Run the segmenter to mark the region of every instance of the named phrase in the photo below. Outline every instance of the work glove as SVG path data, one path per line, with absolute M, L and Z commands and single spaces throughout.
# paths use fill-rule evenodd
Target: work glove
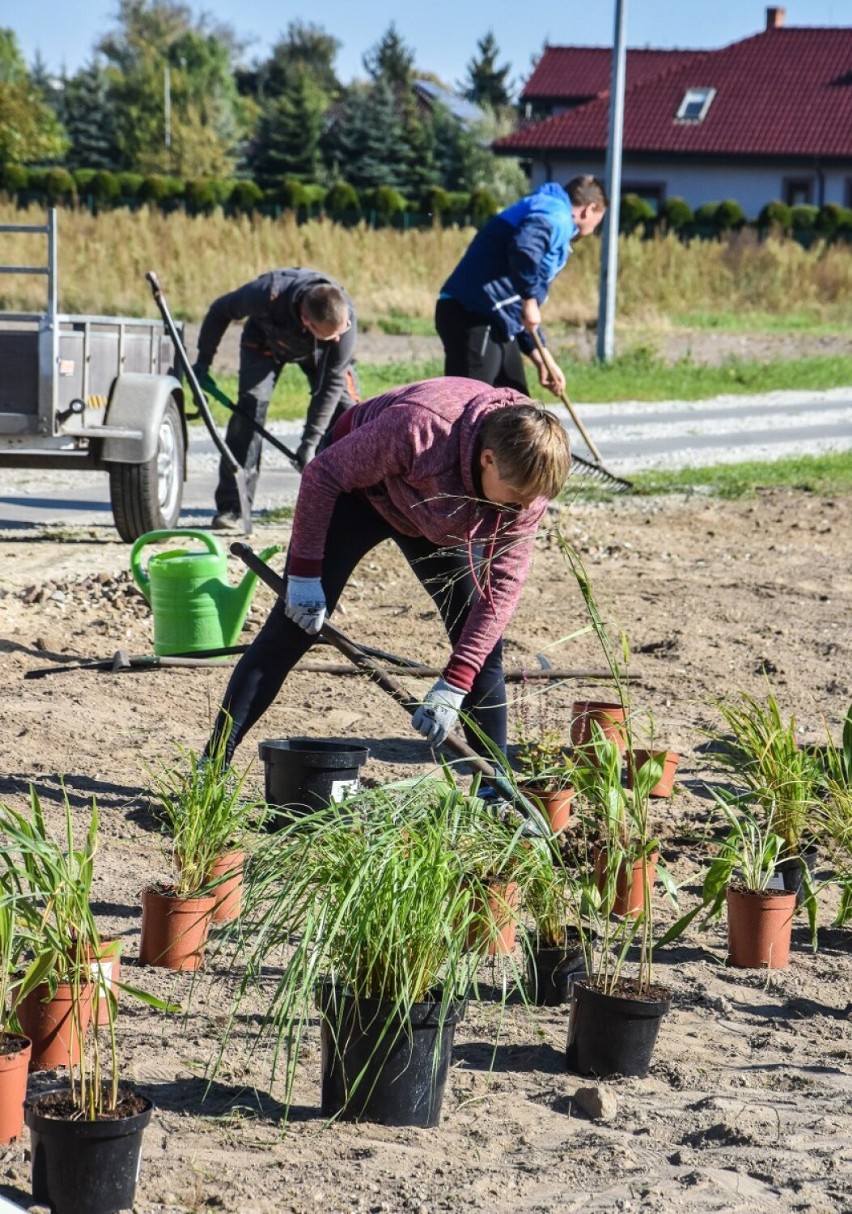
M 326 617 L 326 600 L 320 579 L 288 575 L 285 608 L 285 615 L 312 636 L 320 632 Z
M 317 445 L 316 441 L 302 439 L 296 453 L 296 458 L 300 469 L 304 469 L 315 457 Z
M 199 359 L 193 366 L 192 370 L 201 388 L 205 391 L 209 390 L 210 372 L 209 364 Z
M 433 746 L 440 745 L 456 725 L 463 700 L 467 693 L 447 683 L 443 678 L 439 678 L 427 694 L 423 702 L 415 711 L 412 717 L 412 725 Z

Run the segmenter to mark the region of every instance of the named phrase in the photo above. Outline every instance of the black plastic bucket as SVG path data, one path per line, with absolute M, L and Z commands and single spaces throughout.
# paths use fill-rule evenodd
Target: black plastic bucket
M 269 828 L 274 830 L 292 816 L 309 812 L 340 801 L 359 790 L 360 769 L 369 756 L 368 748 L 333 740 L 320 740 L 309 738 L 269 739 L 259 743 L 259 754 L 265 766 L 265 800 L 271 806 L 286 811 L 284 815 L 272 815 Z
M 807 849 L 799 856 L 777 862 L 775 866 L 775 873 L 780 879 L 780 886 L 787 892 L 796 892 L 796 905 L 801 906 L 806 898 L 806 889 L 804 877 L 805 866 L 812 877 L 816 866 L 817 856 L 817 848 L 813 846 Z
M 435 1127 L 439 1122 L 456 1027 L 464 1012 L 464 1004 L 451 1004 L 441 1020 L 441 1000 L 413 1004 L 409 1021 L 403 1024 L 392 1003 L 371 999 L 356 999 L 326 986 L 318 992 L 321 1019 L 322 1112 L 325 1116 L 397 1126 Z
M 583 982 L 574 982 L 566 1052 L 567 1069 L 575 1073 L 603 1078 L 615 1074 L 643 1077 L 647 1074 L 662 1018 L 670 1009 L 671 999 L 649 1000 L 606 994 Z
M 129 1117 L 101 1121 L 67 1120 L 44 1116 L 38 1112 L 38 1098 L 26 1104 L 25 1119 L 30 1131 L 32 1167 L 32 1196 L 36 1204 L 49 1206 L 53 1214 L 112 1214 L 133 1208 L 141 1161 L 142 1135 L 150 1120 L 153 1106 L 147 1099 L 143 1110 Z

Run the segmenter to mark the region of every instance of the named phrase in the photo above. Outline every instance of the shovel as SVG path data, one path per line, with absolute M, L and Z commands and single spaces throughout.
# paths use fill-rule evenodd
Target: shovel
M 539 809 L 518 791 L 509 779 L 493 765 L 479 755 L 459 736 L 449 733 L 443 744 L 476 771 L 488 779 L 505 799 L 515 805 L 528 819 L 533 833 L 547 838 L 552 834 L 549 824 Z M 365 651 L 327 620 L 323 625 L 318 635 L 333 645 L 412 716 L 422 701 L 411 695 L 399 680 L 376 664 Z M 245 543 L 237 541 L 230 545 L 230 552 L 240 559 L 284 601 L 286 601 L 286 581 L 277 574 Z

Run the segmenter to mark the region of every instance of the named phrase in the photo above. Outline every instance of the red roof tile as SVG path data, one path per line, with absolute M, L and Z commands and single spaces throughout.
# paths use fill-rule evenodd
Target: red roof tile
M 566 100 L 576 97 L 592 97 L 606 92 L 610 88 L 612 65 L 612 48 L 559 46 L 547 46 L 521 93 L 521 101 Z M 627 80 L 629 85 L 657 74 L 694 56 L 695 51 L 640 49 L 628 49 L 626 54 Z
M 782 28 L 769 30 L 716 51 L 697 53 L 652 79 L 644 79 L 627 87 L 625 98 L 623 147 L 626 153 L 665 153 L 713 156 L 771 156 L 852 157 L 852 28 Z M 560 115 L 524 127 L 494 144 L 501 151 L 528 154 L 533 151 L 594 151 L 606 149 L 610 98 L 606 95 Z M 704 120 L 698 123 L 677 122 L 676 115 L 687 88 L 713 88 L 717 91 Z

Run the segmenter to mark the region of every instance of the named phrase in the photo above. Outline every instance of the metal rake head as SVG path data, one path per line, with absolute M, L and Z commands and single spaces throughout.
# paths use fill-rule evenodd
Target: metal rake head
M 572 454 L 570 480 L 577 481 L 581 479 L 595 482 L 597 486 L 603 487 L 615 492 L 631 492 L 634 487 L 633 483 L 612 473 L 601 464 L 576 455 Z

